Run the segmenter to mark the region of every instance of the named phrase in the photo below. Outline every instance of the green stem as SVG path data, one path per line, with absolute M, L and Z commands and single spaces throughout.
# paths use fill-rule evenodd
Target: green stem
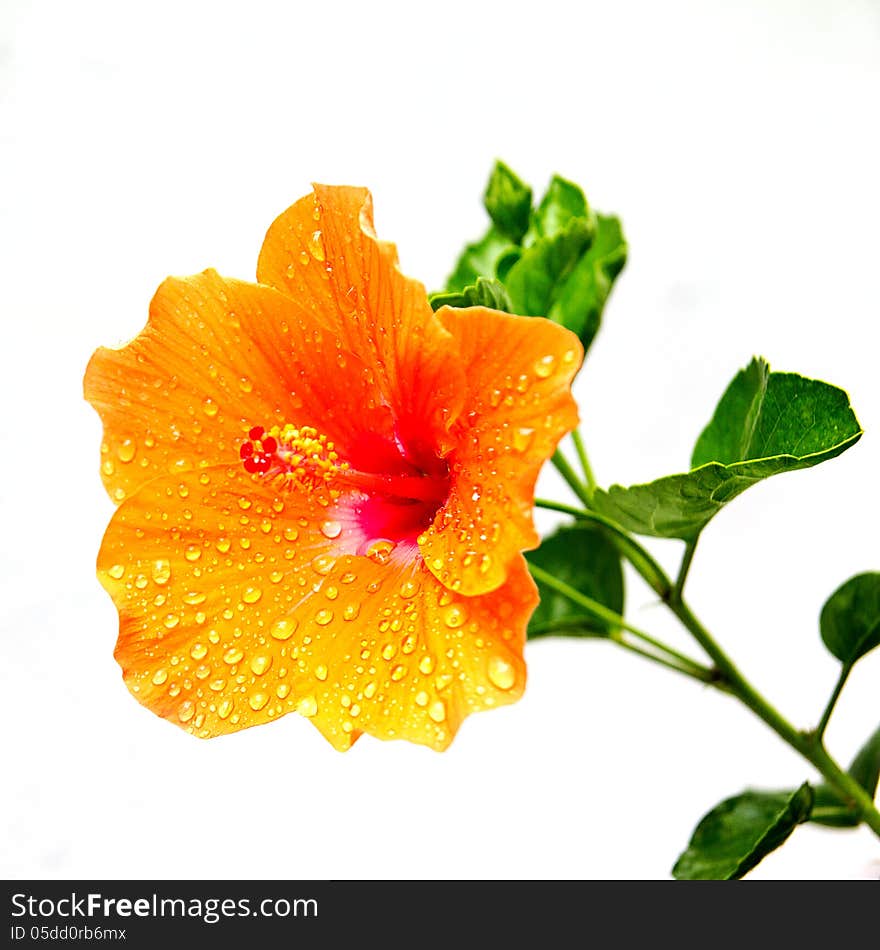
M 834 689 L 822 715 L 820 722 L 814 733 L 816 741 L 821 743 L 830 718 L 837 701 L 852 668 L 852 663 L 843 665 L 841 671 Z
M 551 460 L 554 465 L 572 490 L 579 499 L 586 507 L 590 507 L 592 503 L 592 496 L 590 491 L 586 485 L 579 479 L 567 460 L 558 449 L 554 453 Z
M 672 592 L 672 599 L 680 601 L 682 597 L 684 587 L 698 541 L 699 535 L 687 541 L 679 570 Z
M 880 815 L 868 793 L 832 759 L 816 735 L 800 732 L 792 725 L 752 687 L 683 601 L 671 601 L 669 607 L 710 657 L 728 685 L 731 692 L 785 741 L 816 767 L 824 777 L 857 806 L 864 821 L 880 836 Z
M 629 623 L 618 614 L 592 598 L 584 594 L 530 561 L 529 568 L 535 579 L 561 594 L 599 619 L 614 627 L 618 627 L 627 631 L 639 639 L 665 654 L 667 659 L 661 660 L 655 654 L 639 651 L 669 666 L 673 660 L 678 670 L 694 676 L 704 682 L 717 682 L 718 677 L 715 671 L 703 666 L 696 661 L 665 644 Z M 626 643 L 621 638 L 612 636 L 617 642 Z M 629 648 L 634 645 L 626 644 Z
M 630 562 L 663 602 L 669 598 L 672 587 L 672 583 L 663 570 L 652 556 L 613 520 L 595 511 L 582 509 L 545 499 L 535 499 L 535 506 L 568 514 L 580 520 L 598 524 L 606 530 L 618 549 Z
M 579 429 L 575 428 L 572 432 L 571 435 L 584 476 L 589 494 L 591 499 L 594 494 L 597 486 L 594 476 Z

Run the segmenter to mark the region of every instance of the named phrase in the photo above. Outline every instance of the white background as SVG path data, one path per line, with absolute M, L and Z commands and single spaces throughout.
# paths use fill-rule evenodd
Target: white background
M 814 772 L 735 702 L 600 642 L 543 641 L 527 645 L 530 685 L 518 705 L 468 719 L 447 753 L 366 738 L 342 756 L 299 716 L 220 739 L 199 742 L 148 713 L 126 692 L 112 656 L 117 613 L 94 576 L 94 558 L 112 509 L 98 475 L 100 420 L 82 398 L 82 372 L 95 346 L 121 344 L 141 329 L 153 291 L 165 276 L 213 268 L 251 280 L 265 229 L 314 180 L 371 187 L 379 236 L 397 242 L 404 271 L 434 288 L 442 283 L 460 246 L 485 228 L 480 196 L 494 158 L 501 157 L 539 190 L 555 170 L 583 184 L 594 207 L 621 215 L 632 252 L 576 391 L 598 479 L 626 484 L 680 471 L 727 381 L 752 357 L 846 387 L 867 434 L 835 462 L 764 482 L 726 508 L 704 534 L 689 582 L 693 607 L 759 688 L 801 728 L 814 725 L 838 671 L 819 641 L 817 618 L 824 599 L 851 574 L 878 569 L 880 398 L 878 372 L 880 12 L 873 2 L 533 3 L 132 3 L 5 0 L 0 8 L 0 237 L 2 546 L 0 553 L 2 788 L 0 792 L 0 873 L 12 878 L 665 878 L 703 812 L 743 787 L 792 788 Z M 854 879 L 880 875 L 880 846 L 872 834 L 803 827 L 751 877 Z M 878 723 L 879 650 L 856 668 L 828 731 L 829 745 L 844 763 Z M 690 649 L 639 579 L 631 577 L 628 613 L 633 622 Z M 648 543 L 669 570 L 676 568 L 680 542 Z M 540 490 L 565 499 L 565 487 L 547 471 Z

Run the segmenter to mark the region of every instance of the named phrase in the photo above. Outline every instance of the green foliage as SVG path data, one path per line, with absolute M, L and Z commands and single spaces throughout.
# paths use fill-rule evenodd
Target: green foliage
M 869 572 L 852 577 L 837 589 L 826 602 L 820 614 L 820 629 L 822 640 L 830 652 L 845 665 L 851 665 L 871 650 L 880 644 L 880 573 Z
M 512 306 L 504 286 L 500 281 L 478 277 L 475 283 L 466 287 L 459 292 L 441 293 L 432 294 L 428 299 L 434 312 L 443 306 L 462 308 L 477 306 L 481 306 L 512 313 Z
M 576 589 L 621 615 L 624 607 L 624 583 L 620 556 L 616 548 L 599 529 L 591 525 L 578 523 L 561 528 L 544 540 L 538 549 L 527 553 L 527 559 Z M 618 631 L 590 614 L 582 607 L 537 580 L 541 600 L 529 623 L 528 638 L 552 635 L 605 637 Z
M 826 383 L 790 373 L 771 373 L 765 361 L 756 358 L 734 378 L 722 397 L 711 420 L 698 439 L 693 454 L 694 467 L 690 472 L 664 477 L 649 483 L 625 487 L 615 485 L 595 493 L 595 508 L 632 532 L 659 537 L 693 540 L 724 505 L 755 483 L 778 473 L 807 468 L 838 455 L 857 442 L 862 432 L 844 391 Z
M 484 196 L 484 205 L 497 231 L 515 244 L 520 244 L 529 226 L 532 198 L 532 191 L 510 168 L 501 161 L 497 161 L 490 177 Z
M 501 281 L 509 298 L 511 312 L 528 316 L 544 316 L 574 331 L 587 350 L 598 331 L 605 303 L 626 260 L 627 247 L 618 218 L 593 213 L 580 186 L 554 175 L 536 208 L 531 207 L 532 191 L 504 163 L 496 162 L 483 200 L 492 222 L 484 237 L 466 246 L 446 284 L 445 293 L 461 293 L 476 284 L 479 277 Z M 442 300 L 442 293 L 431 296 L 433 305 Z
M 685 851 L 680 855 L 671 872 L 675 878 L 685 880 L 724 880 L 739 879 L 755 867 L 765 857 L 784 843 L 797 825 L 807 819 L 813 804 L 813 789 L 805 782 L 797 791 L 767 792 L 750 790 L 723 801 L 704 816 L 697 826 Z
M 845 800 L 829 785 L 823 783 L 815 788 L 815 803 L 811 821 L 834 827 L 857 827 L 861 822 L 861 817 L 857 809 Z M 880 777 L 880 727 L 878 727 L 861 748 L 847 771 L 865 790 L 871 798 L 875 797 Z

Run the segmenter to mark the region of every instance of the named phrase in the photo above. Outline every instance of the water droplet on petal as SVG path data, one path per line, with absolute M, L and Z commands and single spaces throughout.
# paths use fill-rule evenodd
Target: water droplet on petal
M 406 673 L 406 667 L 402 665 L 397 665 L 391 669 L 390 676 L 393 681 L 399 681 L 405 677 Z
M 344 620 L 349 621 L 356 619 L 358 617 L 360 609 L 360 605 L 356 603 L 350 603 L 345 606 L 342 616 Z
M 219 705 L 217 711 L 219 718 L 224 720 L 229 717 L 234 707 L 234 702 L 229 699 L 224 699 Z
M 242 595 L 242 600 L 248 604 L 253 604 L 258 602 L 262 596 L 262 590 L 258 587 L 247 587 Z
M 312 234 L 308 241 L 308 249 L 310 253 L 317 261 L 322 262 L 325 260 L 325 256 L 321 230 L 315 230 Z
M 505 659 L 499 656 L 491 656 L 488 662 L 488 677 L 491 683 L 498 688 L 504 690 L 508 690 L 512 688 L 516 679 L 515 669 L 511 663 Z
M 312 717 L 316 715 L 318 710 L 317 702 L 313 696 L 306 696 L 300 700 L 296 707 L 296 711 L 304 717 Z
M 151 570 L 152 578 L 156 584 L 163 585 L 169 581 L 171 576 L 171 566 L 169 560 L 160 558 L 154 561 Z
M 460 606 L 453 604 L 444 611 L 443 620 L 447 627 L 454 629 L 462 626 L 466 619 L 466 613 Z
M 195 643 L 190 651 L 191 657 L 195 660 L 200 660 L 206 656 L 208 652 L 208 648 L 202 643 Z
M 271 656 L 267 654 L 257 654 L 250 661 L 250 667 L 253 673 L 258 676 L 264 674 L 270 667 L 273 661 Z
M 428 655 L 424 655 L 420 660 L 418 666 L 420 672 L 426 675 L 430 674 L 434 668 L 434 658 Z
M 223 657 L 223 661 L 229 665 L 234 665 L 238 663 L 242 660 L 244 655 L 242 650 L 236 647 L 233 647 L 226 651 Z
M 292 618 L 283 618 L 275 621 L 272 626 L 270 632 L 272 637 L 278 640 L 286 640 L 290 638 L 298 626 L 298 622 Z
M 338 521 L 328 520 L 323 523 L 320 530 L 324 536 L 331 540 L 337 538 L 340 534 L 342 530 L 342 526 Z
M 384 564 L 388 562 L 392 553 L 396 546 L 395 542 L 385 539 L 375 539 L 368 547 L 366 551 L 366 556 L 377 564 Z
M 446 716 L 446 708 L 444 702 L 438 699 L 431 704 L 428 710 L 429 717 L 435 722 L 439 723 L 444 721 Z
M 202 409 L 205 415 L 211 418 L 215 417 L 219 411 L 219 407 L 216 402 L 209 398 L 206 398 L 202 404 Z
M 540 378 L 546 378 L 550 376 L 555 367 L 556 359 L 554 355 L 548 354 L 537 361 L 534 365 L 534 373 Z
M 178 717 L 180 721 L 186 723 L 195 715 L 195 708 L 192 701 L 186 700 L 180 705 L 178 712 Z
M 527 427 L 517 427 L 514 431 L 512 440 L 513 446 L 516 451 L 523 452 L 527 450 L 533 441 L 535 429 Z
M 136 451 L 136 444 L 130 439 L 126 439 L 117 447 L 117 456 L 120 461 L 124 463 L 128 463 L 135 457 Z
M 321 681 L 325 681 L 328 676 L 328 669 L 326 665 L 322 664 L 318 664 L 315 668 L 314 673 L 316 678 Z
M 114 564 L 109 568 L 108 572 L 109 576 L 115 579 L 121 579 L 125 571 L 125 567 L 121 564 Z
M 193 562 L 197 561 L 201 557 L 202 551 L 201 546 L 194 544 L 189 544 L 186 549 L 184 556 L 188 561 Z
M 260 691 L 252 694 L 248 700 L 248 704 L 253 711 L 258 711 L 264 708 L 267 704 L 270 698 L 268 693 Z
M 318 611 L 315 616 L 315 621 L 318 625 L 325 626 L 332 622 L 333 618 L 333 611 L 329 609 L 323 608 Z
M 153 675 L 151 681 L 153 684 L 158 686 L 163 684 L 167 679 L 167 671 L 163 669 L 158 669 Z

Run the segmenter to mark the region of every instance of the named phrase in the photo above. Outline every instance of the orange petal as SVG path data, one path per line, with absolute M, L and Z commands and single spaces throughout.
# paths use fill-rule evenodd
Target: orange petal
M 459 447 L 450 459 L 453 475 L 451 495 L 431 527 L 420 539 L 420 548 L 429 568 L 443 584 L 470 596 L 499 588 L 520 551 L 536 547 L 539 541 L 532 519 L 535 482 L 542 465 L 553 453 L 560 439 L 577 424 L 578 412 L 569 386 L 582 360 L 584 351 L 576 335 L 544 318 L 514 316 L 482 308 L 462 310 L 444 307 L 436 314 L 456 339 L 467 381 L 466 410 L 452 431 Z
M 99 576 L 120 610 L 120 634 L 115 653 L 130 691 L 149 709 L 195 735 L 211 737 L 276 719 L 295 710 L 308 717 L 337 748 L 345 749 L 364 731 L 383 738 L 404 738 L 442 750 L 450 742 L 463 718 L 472 712 L 515 701 L 526 683 L 522 651 L 527 623 L 538 595 L 521 557 L 512 565 L 506 585 L 488 596 L 467 598 L 445 591 L 417 557 L 407 564 L 334 553 L 332 544 L 318 529 L 323 508 L 310 498 L 289 492 L 275 494 L 270 485 L 239 470 L 214 467 L 195 473 L 154 479 L 118 508 L 107 531 L 98 560 Z
M 117 509 L 105 535 L 98 560 L 98 576 L 120 610 L 120 631 L 115 654 L 128 686 L 140 703 L 199 737 L 214 736 L 275 719 L 297 707 L 292 685 L 294 635 L 297 630 L 297 607 L 322 577 L 328 541 L 319 531 L 320 508 L 312 498 L 291 492 L 274 493 L 271 485 L 240 470 L 217 466 L 175 477 L 163 476 L 145 485 Z
M 374 563 L 363 557 L 341 557 L 303 610 L 294 680 L 300 700 L 299 711 L 308 716 L 334 746 L 345 751 L 362 732 L 384 739 L 404 739 L 442 751 L 451 741 L 467 715 L 516 701 L 522 695 L 527 675 L 522 654 L 528 620 L 538 600 L 536 589 L 521 556 L 511 565 L 506 583 L 494 593 L 469 599 L 444 589 L 418 558 L 406 565 Z
M 394 245 L 378 240 L 373 229 L 371 196 L 365 188 L 314 185 L 314 193 L 299 200 L 271 225 L 259 256 L 258 280 L 284 291 L 299 302 L 336 321 L 336 330 L 342 347 L 356 354 L 373 373 L 380 391 L 395 415 L 399 437 L 410 443 L 427 438 L 444 451 L 443 434 L 461 409 L 464 380 L 453 339 L 432 313 L 423 285 L 401 274 Z
M 84 394 L 103 418 L 102 475 L 109 493 L 118 503 L 153 477 L 236 459 L 239 445 L 250 426 L 280 424 L 311 425 L 336 443 L 353 442 L 363 429 L 392 437 L 391 417 L 357 356 L 341 349 L 323 317 L 269 288 L 222 278 L 212 270 L 190 278 L 165 280 L 152 300 L 148 325 L 137 338 L 119 350 L 100 348 L 93 356 L 85 373 Z

